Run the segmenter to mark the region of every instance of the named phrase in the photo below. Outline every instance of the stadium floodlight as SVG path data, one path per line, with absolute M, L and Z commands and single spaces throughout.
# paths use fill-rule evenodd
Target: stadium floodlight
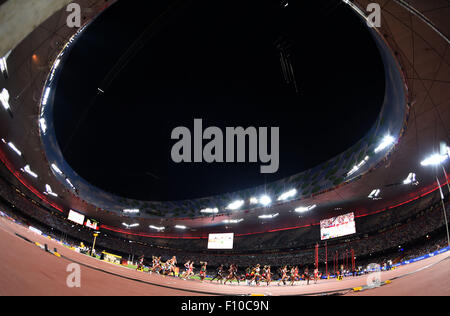
M 123 209 L 123 213 L 130 214 L 136 214 L 140 212 L 140 210 L 138 209 Z
M 408 177 L 403 181 L 403 184 L 407 185 L 411 184 L 416 185 L 420 184 L 419 183 L 416 178 L 416 174 L 414 173 L 409 173 Z
M 22 170 L 22 171 L 27 173 L 33 177 L 36 178 L 38 178 L 38 175 L 32 171 L 29 165 L 26 165 Z
M 262 215 L 259 216 L 260 219 L 272 219 L 280 215 L 278 214 L 280 213 L 275 213 L 277 214 Z
M 264 195 L 260 197 L 259 202 L 261 204 L 265 206 L 267 206 L 272 203 L 272 199 L 268 196 L 266 195 Z
M 49 87 L 47 87 L 44 93 L 44 95 L 42 101 L 42 105 L 45 106 L 47 104 L 48 100 L 51 90 L 51 88 Z
M 121 224 L 127 228 L 127 229 L 141 226 L 137 223 L 131 224 L 123 223 Z
M 439 154 L 433 154 L 421 162 L 421 165 L 424 166 L 436 166 L 441 164 L 446 161 L 449 157 L 449 154 L 443 154 L 445 155 Z
M 47 130 L 47 126 L 45 118 L 40 118 L 39 120 L 39 124 L 41 129 L 44 134 L 45 134 Z
M 380 189 L 375 189 L 369 194 L 368 198 L 372 199 L 376 200 L 374 199 L 379 199 L 379 195 L 381 191 Z
M 382 141 L 379 145 L 375 150 L 375 153 L 378 153 L 382 151 L 391 145 L 395 142 L 395 138 L 390 135 L 386 135 L 383 139 Z
M 256 197 L 251 197 L 253 198 L 250 198 L 249 202 L 251 203 L 249 204 L 255 205 L 253 204 L 258 204 L 258 199 Z
M 56 164 L 52 164 L 51 167 L 57 174 L 62 175 L 63 175 L 63 173 L 58 167 Z
M 235 220 L 224 220 L 223 223 L 228 224 L 236 224 L 241 222 L 245 220 L 243 219 L 239 219 Z
M 7 71 L 7 67 L 6 60 L 3 56 L 1 59 L 0 57 L 0 70 L 2 73 L 6 73 Z
M 159 231 L 161 231 L 165 229 L 165 227 L 159 227 L 152 225 L 150 225 L 149 228 Z
M 58 197 L 58 195 L 52 191 L 52 189 L 50 185 L 46 184 L 45 186 L 46 188 L 46 192 L 43 193 L 50 195 L 51 195 L 55 197 Z
M 207 208 L 203 209 L 200 211 L 201 213 L 210 214 L 217 214 L 219 212 L 218 208 Z
M 239 209 L 244 205 L 245 201 L 241 200 L 236 200 L 238 201 L 235 201 L 231 203 L 227 206 L 227 209 L 231 210 L 235 210 Z
M 22 154 L 20 150 L 18 150 L 16 146 L 11 142 L 9 142 L 8 145 L 10 148 L 20 156 L 22 156 Z
M 1 138 L 1 141 L 5 144 L 6 144 L 6 140 L 3 138 Z
M 0 104 L 1 102 L 5 110 L 9 110 L 10 108 L 9 102 L 10 96 L 8 90 L 4 88 L 0 93 Z
M 184 230 L 188 228 L 187 227 L 183 225 L 176 225 L 175 228 L 178 229 Z
M 296 189 L 292 189 L 292 190 L 286 192 L 279 196 L 278 201 L 286 200 L 293 197 L 297 194 L 297 190 Z
M 353 174 L 357 171 L 365 164 L 366 164 L 370 157 L 368 156 L 366 156 L 360 163 L 356 165 L 347 173 L 347 177 L 351 176 Z
M 316 208 L 318 206 L 314 204 L 315 205 L 311 205 L 306 207 L 299 207 L 295 209 L 295 212 L 302 213 L 310 211 Z
M 70 179 L 67 178 L 65 179 L 66 181 L 73 190 L 76 190 L 75 186 L 74 186 L 70 180 Z
M 6 55 L 0 58 L 0 70 L 6 80 L 8 77 L 7 59 L 11 53 L 11 51 L 9 51 Z
M 53 80 L 56 70 L 60 64 L 61 60 L 59 57 L 55 62 L 52 68 L 52 70 L 48 81 L 51 82 Z
M 54 69 L 58 68 L 59 64 L 60 66 L 61 59 L 60 58 L 56 59 L 56 60 L 53 67 Z

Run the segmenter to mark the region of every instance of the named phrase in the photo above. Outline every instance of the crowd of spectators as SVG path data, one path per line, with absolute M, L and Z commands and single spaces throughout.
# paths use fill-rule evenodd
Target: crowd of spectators
M 328 265 L 332 270 L 336 253 L 338 257 L 338 264 L 349 262 L 348 257 L 353 249 L 358 265 L 366 261 L 382 262 L 386 260 L 386 252 L 391 251 L 389 259 L 410 258 L 435 250 L 437 246 L 444 247 L 446 240 L 442 239 L 437 242 L 431 238 L 429 243 L 409 247 L 400 253 L 398 249 L 425 239 L 443 227 L 445 223 L 441 204 L 438 194 L 432 194 L 424 198 L 392 210 L 358 219 L 358 234 L 345 238 L 329 241 L 325 249 L 325 244 L 321 241 L 319 247 L 319 260 L 321 267 L 328 258 Z M 231 252 L 211 252 L 199 250 L 206 245 L 195 245 L 196 241 L 179 241 L 178 247 L 162 247 L 153 241 L 140 238 L 129 239 L 112 233 L 102 232 L 97 241 L 97 252 L 101 249 L 121 255 L 135 260 L 142 255 L 151 263 L 152 256 L 161 256 L 165 261 L 175 255 L 180 263 L 192 260 L 196 262 L 207 261 L 210 267 L 215 267 L 221 264 L 236 264 L 240 267 L 252 266 L 257 263 L 277 267 L 284 265 L 313 266 L 315 261 L 315 247 L 319 234 L 316 227 L 311 226 L 302 229 L 276 233 L 269 233 L 248 237 L 241 237 L 235 242 L 238 246 Z M 12 186 L 0 177 L 0 209 L 24 225 L 33 226 L 54 238 L 73 245 L 85 244 L 89 245 L 93 242 L 92 230 L 68 221 L 62 214 L 50 210 L 23 194 L 20 189 Z

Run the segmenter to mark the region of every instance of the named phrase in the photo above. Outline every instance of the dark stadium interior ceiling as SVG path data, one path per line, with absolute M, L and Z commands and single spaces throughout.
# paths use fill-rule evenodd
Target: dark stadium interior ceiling
M 151 1 L 141 5 L 139 11 L 131 1 L 119 1 L 98 17 L 78 39 L 65 63 L 57 85 L 54 116 L 57 139 L 66 161 L 81 177 L 97 187 L 120 196 L 147 201 L 168 201 L 205 197 L 249 188 L 284 178 L 315 166 L 344 151 L 362 138 L 374 124 L 383 103 L 385 85 L 383 64 L 372 38 L 367 29 L 355 14 L 339 0 L 328 1 L 290 2 L 286 8 L 279 0 L 215 1 L 213 7 L 206 1 Z M 227 127 L 280 127 L 280 168 L 276 174 L 260 174 L 259 163 L 212 163 L 174 163 L 170 156 L 172 146 L 171 131 L 178 126 L 185 126 L 192 130 L 194 117 L 203 119 L 204 128 L 215 125 L 223 130 Z M 291 83 L 285 80 L 280 58 L 282 51 L 293 69 Z M 125 56 L 127 62 L 120 65 L 120 58 Z M 312 21 L 311 12 L 317 15 Z

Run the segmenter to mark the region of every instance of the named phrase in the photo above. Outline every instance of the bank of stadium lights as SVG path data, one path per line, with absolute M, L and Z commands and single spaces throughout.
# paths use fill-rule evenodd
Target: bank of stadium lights
M 8 145 L 17 155 L 22 156 L 22 152 L 19 150 L 17 148 L 12 142 L 9 142 Z
M 141 226 L 137 223 L 132 224 L 122 223 L 122 225 L 126 227 L 128 229 L 137 227 Z
M 253 204 L 258 204 L 259 202 L 257 198 L 256 197 L 252 197 L 253 198 L 250 198 L 249 202 L 251 203 L 249 204 L 255 205 Z
M 61 60 L 59 57 L 55 62 L 52 69 L 50 76 L 48 81 L 51 82 L 53 80 L 56 70 L 60 64 Z
M 25 167 L 21 169 L 22 171 L 23 172 L 24 172 L 35 178 L 38 178 L 38 175 L 34 172 L 32 171 L 30 166 L 28 165 L 25 166 Z
M 45 133 L 46 135 L 47 127 L 47 126 L 45 118 L 40 118 L 39 121 L 39 125 L 44 135 Z
M 299 207 L 295 209 L 295 212 L 300 213 L 304 213 L 312 210 L 316 208 L 318 206 L 314 204 L 315 205 L 312 205 L 304 207 Z
M 244 204 L 246 202 L 242 200 L 238 200 L 236 201 L 235 201 L 229 204 L 226 208 L 226 209 L 231 210 L 236 210 L 240 209 Z
M 202 209 L 200 212 L 200 213 L 207 214 L 217 214 L 219 212 L 218 208 L 204 208 L 206 209 Z
M 1 59 L 0 57 L 0 71 L 1 71 L 3 75 L 7 74 L 7 67 L 6 58 L 2 57 Z
M 47 104 L 48 100 L 51 90 L 50 86 L 49 88 L 48 86 L 45 90 L 44 95 L 42 101 L 42 105 L 45 106 Z
M 11 53 L 11 51 L 9 51 L 6 55 L 0 58 L 0 70 L 6 80 L 8 78 L 8 74 L 7 59 Z
M 138 209 L 123 209 L 123 213 L 128 214 L 136 214 L 140 213 L 140 210 Z
M 390 135 L 386 135 L 376 149 L 375 148 L 375 153 L 378 153 L 384 150 L 394 143 L 395 142 L 395 138 Z
M 63 175 L 63 173 L 58 167 L 56 164 L 52 164 L 51 167 L 58 175 Z
M 382 199 L 379 196 L 381 192 L 381 190 L 379 189 L 375 189 L 369 194 L 368 198 L 372 199 L 373 200 L 377 200 Z
M 165 230 L 165 227 L 160 227 L 152 225 L 150 225 L 149 228 L 159 231 L 161 231 Z
M 52 191 L 52 189 L 50 185 L 46 184 L 45 186 L 46 188 L 46 192 L 44 192 L 44 194 L 49 195 L 56 197 L 58 197 L 58 195 Z
M 411 184 L 414 185 L 418 185 L 419 183 L 416 178 L 416 174 L 414 173 L 409 173 L 408 177 L 403 181 L 403 184 L 407 185 Z
M 187 227 L 183 225 L 176 225 L 175 227 L 176 229 L 185 230 L 187 229 Z
M 281 0 L 280 4 L 282 7 L 286 8 L 290 5 L 289 4 L 288 0 Z
M 278 201 L 282 201 L 287 200 L 294 197 L 297 193 L 297 190 L 296 189 L 292 189 L 292 190 L 286 192 L 279 196 Z
M 445 162 L 449 158 L 450 154 L 448 151 L 447 154 L 434 154 L 430 156 L 421 162 L 421 165 L 424 166 L 436 166 L 441 164 Z
M 5 110 L 10 110 L 10 106 L 9 102 L 10 96 L 8 90 L 4 88 L 0 93 L 0 102 Z
M 258 216 L 258 218 L 263 219 L 272 219 L 277 217 L 278 215 L 279 217 L 279 213 L 274 214 L 262 215 Z
M 74 186 L 70 180 L 70 179 L 67 178 L 65 179 L 66 181 L 73 190 L 76 190 L 75 186 Z
M 369 156 L 366 156 L 361 162 L 356 165 L 347 173 L 347 177 L 351 176 L 353 174 L 359 170 L 362 166 L 366 164 L 369 159 Z
M 236 220 L 232 219 L 234 220 L 224 220 L 223 223 L 226 224 L 237 224 L 245 220 L 243 219 L 234 219 Z
M 264 195 L 259 198 L 259 203 L 264 206 L 267 206 L 271 204 L 272 202 L 272 200 L 269 196 L 265 195 Z

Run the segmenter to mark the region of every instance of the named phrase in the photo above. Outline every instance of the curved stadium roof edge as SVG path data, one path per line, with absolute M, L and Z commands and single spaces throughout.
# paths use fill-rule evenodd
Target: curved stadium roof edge
M 281 180 L 249 189 L 220 195 L 189 200 L 164 202 L 154 201 L 142 201 L 124 198 L 102 190 L 90 184 L 77 174 L 66 162 L 59 147 L 56 137 L 53 121 L 53 104 L 52 100 L 60 69 L 64 67 L 64 62 L 73 44 L 82 33 L 89 25 L 89 21 L 74 34 L 55 60 L 43 89 L 40 113 L 47 126 L 45 134 L 41 131 L 42 141 L 49 164 L 56 164 L 63 174 L 53 171 L 56 178 L 60 180 L 67 189 L 77 188 L 77 195 L 86 201 L 106 210 L 120 212 L 124 209 L 133 208 L 141 209 L 140 216 L 151 217 L 163 211 L 166 216 L 173 216 L 177 213 L 186 214 L 193 210 L 199 215 L 199 211 L 206 208 L 217 208 L 224 210 L 228 204 L 236 200 L 243 200 L 247 201 L 254 196 L 260 196 L 265 192 L 270 195 L 279 196 L 284 192 L 295 188 L 299 192 L 294 199 L 298 200 L 325 192 L 359 178 L 378 164 L 389 152 L 393 148 L 393 144 L 386 150 L 374 155 L 373 150 L 386 135 L 390 135 L 397 139 L 402 135 L 408 117 L 407 94 L 397 93 L 406 86 L 398 66 L 393 58 L 389 49 L 378 33 L 372 32 L 373 36 L 382 56 L 385 66 L 387 84 L 384 104 L 377 120 L 367 134 L 351 148 L 327 161 L 313 168 Z M 346 176 L 352 168 L 362 162 L 364 166 L 350 176 Z M 248 205 L 245 209 L 256 208 Z M 71 183 L 66 182 L 67 177 Z

